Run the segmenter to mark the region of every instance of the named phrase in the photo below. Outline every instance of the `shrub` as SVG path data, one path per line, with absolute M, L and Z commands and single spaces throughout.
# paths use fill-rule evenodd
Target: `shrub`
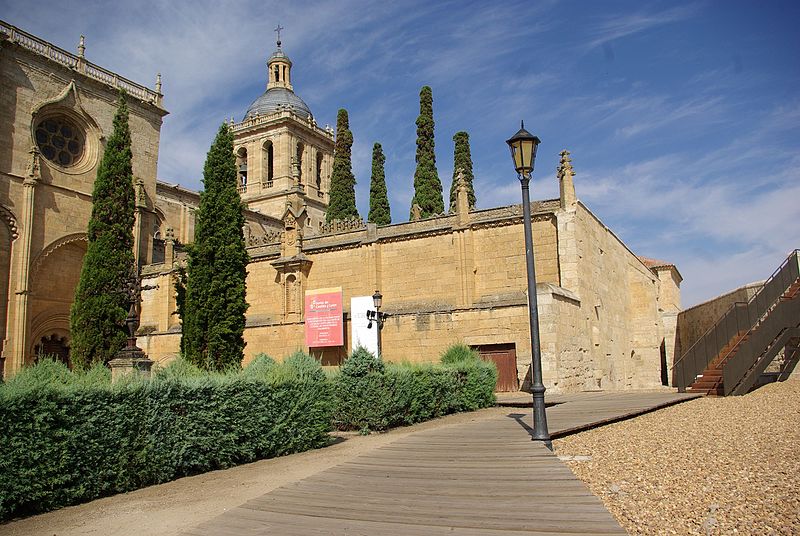
M 481 359 L 479 353 L 465 344 L 461 343 L 457 343 L 450 346 L 442 355 L 440 359 L 443 364 L 451 364 L 463 361 L 473 361 Z
M 308 354 L 302 351 L 298 350 L 287 358 L 284 362 L 284 365 L 291 370 L 301 379 L 307 379 L 315 381 L 325 381 L 325 375 L 319 362 Z
M 493 363 L 488 363 L 476 358 L 458 360 L 451 364 L 393 364 L 385 365 L 366 350 L 359 348 L 345 361 L 340 374 L 332 378 L 335 404 L 334 411 L 334 425 L 340 429 L 351 430 L 384 430 L 390 427 L 416 423 L 457 411 L 472 410 L 493 405 L 497 371 Z
M 192 474 L 318 447 L 326 444 L 331 421 L 331 390 L 318 364 L 316 372 L 298 356 L 293 362 L 270 367 L 266 380 L 250 372 L 196 375 L 196 369 L 179 360 L 158 372 L 152 381 L 135 378 L 110 385 L 107 374 L 95 369 L 79 376 L 52 362 L 44 362 L 22 372 L 0 387 L 0 479 L 0 520 L 13 516 L 41 512 L 115 493 L 122 492 Z
M 271 357 L 264 353 L 258 353 L 255 357 L 243 370 L 244 374 L 247 376 L 266 378 L 271 370 L 272 370 L 277 366 L 277 362 Z
M 154 367 L 154 378 L 163 381 L 177 381 L 206 376 L 206 372 L 182 357 L 179 357 L 163 367 L 159 366 Z
M 345 361 L 338 376 L 333 380 L 334 402 L 334 425 L 341 429 L 382 430 L 392 425 L 388 420 L 390 397 L 385 388 L 385 364 L 365 348 L 358 347 Z

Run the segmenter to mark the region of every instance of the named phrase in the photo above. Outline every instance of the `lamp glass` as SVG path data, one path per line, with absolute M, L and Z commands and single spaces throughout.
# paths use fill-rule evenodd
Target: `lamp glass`
M 523 125 L 517 133 L 511 138 L 507 142 L 510 148 L 515 169 L 519 174 L 526 175 L 532 172 L 538 145 L 541 141 L 536 137 L 525 130 Z
M 382 294 L 377 289 L 374 295 L 372 296 L 374 305 L 376 309 L 380 309 L 382 305 Z

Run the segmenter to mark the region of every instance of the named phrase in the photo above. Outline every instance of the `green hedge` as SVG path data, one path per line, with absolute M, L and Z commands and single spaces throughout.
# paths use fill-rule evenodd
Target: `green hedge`
M 130 377 L 112 385 L 109 370 L 100 365 L 84 373 L 71 373 L 63 364 L 47 360 L 21 372 L 0 388 L 0 520 L 37 513 L 202 472 L 323 446 L 332 422 L 340 429 L 377 430 L 419 422 L 457 411 L 468 411 L 492 405 L 497 372 L 493 364 L 480 361 L 474 353 L 462 348 L 450 353 L 445 364 L 386 364 L 360 348 L 345 363 L 340 372 L 327 377 L 317 361 L 300 351 L 278 363 L 261 353 L 243 371 L 224 374 L 207 373 L 181 359 L 156 372 L 151 380 Z
M 366 350 L 359 348 L 345 361 L 340 373 L 332 379 L 335 403 L 333 417 L 336 428 L 347 430 L 384 430 L 391 427 L 411 424 L 459 411 L 469 411 L 493 405 L 497 372 L 494 364 L 481 361 L 476 354 L 464 354 L 462 358 L 441 364 L 385 364 Z
M 265 365 L 266 358 L 240 373 L 218 374 L 196 374 L 191 367 L 179 362 L 156 375 L 151 381 L 131 380 L 111 385 L 107 371 L 93 370 L 86 374 L 73 374 L 60 364 L 47 362 L 22 372 L 0 389 L 0 519 L 44 511 L 193 474 L 325 445 L 331 421 L 332 391 L 319 365 L 309 356 L 295 355 L 282 364 Z

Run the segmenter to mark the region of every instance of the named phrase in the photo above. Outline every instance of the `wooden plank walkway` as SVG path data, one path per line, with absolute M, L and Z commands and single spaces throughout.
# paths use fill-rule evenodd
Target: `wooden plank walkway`
M 187 536 L 324 535 L 370 535 L 381 534 L 402 536 L 443 535 L 501 535 L 627 534 L 598 500 L 547 447 L 530 439 L 530 413 L 513 410 L 476 421 L 415 433 L 340 465 L 275 490 L 183 533 Z M 606 420 L 690 397 L 673 393 L 584 393 L 565 398 L 561 404 L 547 409 L 551 433 L 571 429 L 595 419 Z

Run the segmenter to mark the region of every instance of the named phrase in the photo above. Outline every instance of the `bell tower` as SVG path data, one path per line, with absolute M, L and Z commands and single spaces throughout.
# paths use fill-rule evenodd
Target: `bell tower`
M 281 48 L 280 31 L 284 29 L 279 24 L 276 30 L 278 36 L 277 41 L 277 49 L 270 57 L 267 62 L 268 70 L 268 80 L 267 89 L 278 88 L 283 88 L 293 92 L 291 81 L 291 69 L 292 63 L 289 59 L 283 52 Z
M 294 92 L 291 76 L 292 62 L 282 49 L 280 32 L 284 28 L 277 26 L 277 48 L 267 60 L 267 90 L 251 104 L 241 122 L 232 126 L 241 198 L 248 208 L 281 220 L 289 203 L 296 204 L 298 198 L 305 207 L 307 216 L 306 229 L 313 233 L 323 224 L 329 200 L 330 178 L 333 163 L 334 131 L 331 127 L 319 128 L 307 104 Z

